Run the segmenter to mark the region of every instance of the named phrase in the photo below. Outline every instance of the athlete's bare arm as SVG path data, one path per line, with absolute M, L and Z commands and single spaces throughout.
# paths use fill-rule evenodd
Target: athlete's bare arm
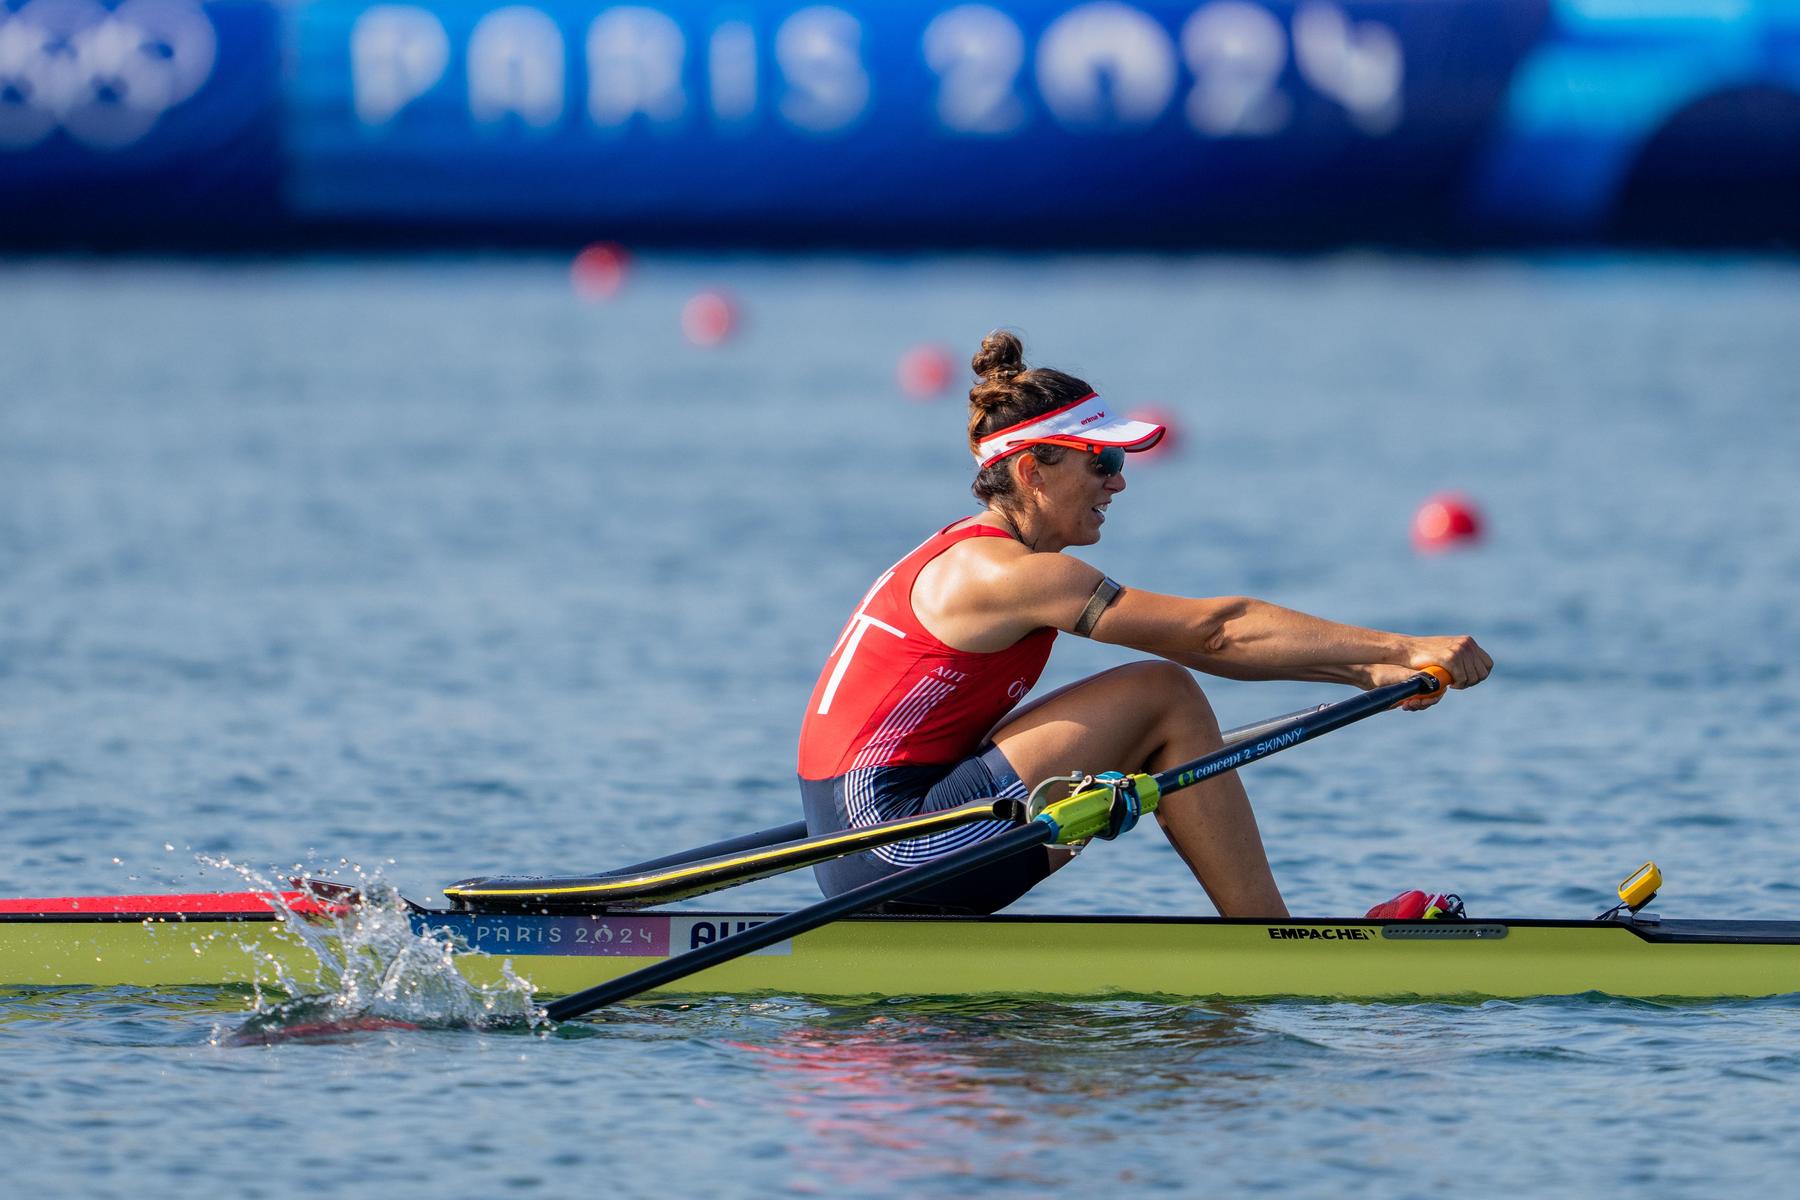
M 1200 671 L 1229 678 L 1321 681 L 1370 688 L 1397 681 L 1429 664 L 1444 667 L 1458 689 L 1482 682 L 1493 662 L 1470 636 L 1416 637 L 1338 623 L 1248 597 L 1188 598 L 1126 588 L 1099 618 L 1091 637 L 1154 654 Z M 1063 553 L 1035 553 L 1015 542 L 981 538 L 953 549 L 922 573 L 914 593 L 915 610 L 932 633 L 953 646 L 971 650 L 1000 650 L 1043 625 L 1070 631 L 1104 576 L 1096 568 Z
M 1294 679 L 1344 683 L 1367 688 L 1395 682 L 1430 664 L 1445 668 L 1458 689 L 1484 681 L 1493 666 L 1490 657 L 1468 636 L 1427 637 L 1409 636 L 1330 621 L 1253 598 L 1238 596 L 1194 600 L 1127 588 L 1101 617 L 1091 635 L 1097 640 L 1134 647 L 1208 673 L 1242 679 Z

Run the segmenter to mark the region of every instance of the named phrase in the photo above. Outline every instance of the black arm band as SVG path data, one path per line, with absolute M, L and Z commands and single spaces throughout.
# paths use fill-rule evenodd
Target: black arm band
M 1118 583 L 1109 577 L 1103 577 L 1090 599 L 1072 628 L 1071 632 L 1076 635 L 1086 637 L 1090 635 L 1101 615 L 1123 589 Z

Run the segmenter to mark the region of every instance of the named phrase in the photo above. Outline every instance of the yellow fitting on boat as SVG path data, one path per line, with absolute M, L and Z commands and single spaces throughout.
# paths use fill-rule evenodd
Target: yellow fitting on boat
M 1646 863 L 1631 875 L 1618 886 L 1617 892 L 1623 904 L 1634 912 L 1653 899 L 1663 882 L 1662 874 L 1653 860 Z
M 1041 815 L 1054 822 L 1059 831 L 1054 844 L 1067 845 L 1106 833 L 1110 826 L 1113 798 L 1112 787 L 1103 786 L 1082 791 L 1063 800 L 1053 802 L 1045 806 Z M 1161 791 L 1152 775 L 1136 774 L 1128 777 L 1128 782 L 1135 787 L 1140 815 L 1148 815 L 1157 809 Z

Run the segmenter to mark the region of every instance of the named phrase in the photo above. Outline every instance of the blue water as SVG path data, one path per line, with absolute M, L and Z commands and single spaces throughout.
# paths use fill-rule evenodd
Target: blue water
M 417 899 L 474 872 L 597 869 L 796 816 L 791 754 L 801 704 L 846 614 L 877 571 L 969 506 L 960 404 L 904 399 L 892 372 L 909 345 L 941 340 L 965 354 L 997 323 L 1023 330 L 1032 357 L 1081 372 L 1122 404 L 1170 414 L 1176 450 L 1134 468 L 1091 559 L 1127 584 L 1193 594 L 1243 593 L 1404 632 L 1473 632 L 1498 660 L 1492 682 L 1423 714 L 1376 719 L 1246 771 L 1281 885 L 1298 913 L 1352 914 L 1406 886 L 1456 889 L 1477 914 L 1589 916 L 1646 856 L 1665 868 L 1664 915 L 1800 917 L 1799 678 L 1800 265 L 1754 260 L 1419 261 L 1349 256 L 1324 259 L 646 260 L 612 304 L 580 304 L 553 260 L 0 264 L 0 895 L 237 886 L 233 864 L 383 877 Z M 1672 1007 L 1592 998 L 1472 1005 L 911 1002 L 831 1009 L 801 998 L 636 1005 L 559 1034 L 437 1031 L 254 1048 L 226 1045 L 252 994 L 0 992 L 0 1156 L 20 1193 L 290 1195 L 302 1187 L 412 1195 L 489 1192 L 1031 1194 L 1114 1185 L 1184 1194 L 1431 1196 L 1449 1191 L 1570 1194 L 1635 1182 L 1665 1195 L 1716 1196 L 1781 1182 L 1800 1143 L 1800 1008 L 1790 1000 Z M 1016 911 L 1209 911 L 1169 847 L 1150 828 L 1088 852 Z M 1420 558 L 1406 537 L 1412 509 L 1444 487 L 1475 497 L 1491 532 L 1472 552 Z M 681 340 L 679 306 L 703 285 L 732 288 L 745 316 L 737 339 L 707 351 Z M 1209 689 L 1228 724 L 1331 698 L 1329 688 L 1221 683 Z M 1063 639 L 1045 688 L 1119 661 L 1119 651 Z M 803 875 L 744 888 L 743 907 L 782 908 L 817 895 Z

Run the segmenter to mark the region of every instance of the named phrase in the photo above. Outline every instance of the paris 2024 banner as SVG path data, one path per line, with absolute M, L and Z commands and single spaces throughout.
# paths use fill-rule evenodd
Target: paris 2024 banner
M 11 246 L 543 242 L 596 236 L 709 245 L 810 244 L 869 246 L 1327 245 L 1359 242 L 1488 245 L 1658 240 L 1736 243 L 1791 240 L 1800 230 L 1800 0 L 1560 0 L 1079 2 L 923 3 L 365 3 L 358 0 L 4 0 L 0 10 L 0 240 Z

